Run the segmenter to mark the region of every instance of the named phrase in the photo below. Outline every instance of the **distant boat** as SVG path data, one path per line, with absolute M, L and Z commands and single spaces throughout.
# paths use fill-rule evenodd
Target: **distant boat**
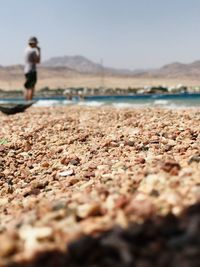
M 33 105 L 36 101 L 26 101 L 28 102 L 23 101 L 25 102 L 16 103 L 12 102 L 2 103 L 0 105 L 0 111 L 4 113 L 5 114 L 10 115 L 18 113 L 23 112 L 28 108 Z

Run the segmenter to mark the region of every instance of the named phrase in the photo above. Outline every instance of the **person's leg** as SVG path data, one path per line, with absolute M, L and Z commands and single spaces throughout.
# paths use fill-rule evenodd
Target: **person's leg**
M 26 89 L 25 92 L 24 97 L 26 101 L 29 101 L 33 99 L 34 92 L 34 88 L 28 88 L 30 89 Z
M 37 80 L 37 72 L 33 72 L 31 76 L 31 86 L 32 84 L 29 96 L 29 100 L 32 100 L 34 95 L 35 87 Z
M 31 91 L 30 94 L 30 99 L 28 100 L 32 100 L 34 95 L 35 88 L 33 86 L 30 91 Z
M 37 80 L 37 76 L 36 72 L 30 72 L 32 73 L 28 73 L 24 76 L 26 77 L 26 81 L 24 85 L 25 86 L 25 90 L 24 97 L 26 101 L 31 101 L 33 98 L 35 87 L 36 82 Z
M 25 88 L 24 94 L 24 98 L 27 102 L 28 100 L 28 89 Z

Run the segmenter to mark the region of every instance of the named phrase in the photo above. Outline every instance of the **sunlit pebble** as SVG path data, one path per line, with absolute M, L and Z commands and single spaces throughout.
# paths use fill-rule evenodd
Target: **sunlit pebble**
M 135 158 L 135 163 L 143 164 L 147 161 L 143 158 L 137 158 L 136 160 Z
M 43 167 L 47 168 L 51 165 L 47 162 L 44 162 L 40 165 Z

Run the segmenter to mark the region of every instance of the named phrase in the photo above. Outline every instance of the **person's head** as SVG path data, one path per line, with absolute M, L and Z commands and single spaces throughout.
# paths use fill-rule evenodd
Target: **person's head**
M 31 47 L 36 47 L 38 43 L 38 41 L 36 37 L 31 37 L 28 42 Z

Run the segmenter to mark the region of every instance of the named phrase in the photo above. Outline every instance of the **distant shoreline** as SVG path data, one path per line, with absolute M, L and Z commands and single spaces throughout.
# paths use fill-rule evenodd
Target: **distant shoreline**
M 83 87 L 60 88 L 52 89 L 48 88 L 50 87 L 45 87 L 39 90 L 36 90 L 35 95 L 36 98 L 45 97 L 63 97 L 69 99 L 73 97 L 78 97 L 83 98 L 88 97 L 121 96 L 139 96 L 139 95 L 143 96 L 148 95 L 146 96 L 157 94 L 166 95 L 189 94 L 200 94 L 200 87 L 196 87 L 192 88 L 180 85 L 182 86 L 171 87 L 163 86 L 156 86 L 140 87 L 136 88 L 132 87 L 121 89 L 123 88 L 105 88 Z M 0 89 L 0 99 L 21 98 L 23 97 L 24 90 L 20 89 L 12 90 L 6 90 Z

